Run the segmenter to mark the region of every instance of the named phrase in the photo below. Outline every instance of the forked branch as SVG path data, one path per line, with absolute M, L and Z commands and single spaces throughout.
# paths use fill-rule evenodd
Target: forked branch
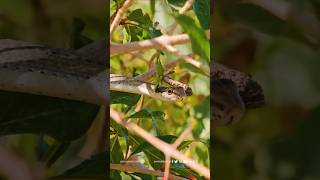
M 155 147 L 163 152 L 163 153 L 175 158 L 176 159 L 181 161 L 182 162 L 187 162 L 189 163 L 185 163 L 185 165 L 208 178 L 210 177 L 210 170 L 207 168 L 197 163 L 193 160 L 187 157 L 183 154 L 170 145 L 159 139 L 154 136 L 137 125 L 131 122 L 126 121 L 123 117 L 124 117 L 122 114 L 116 111 L 112 108 L 110 108 L 110 117 L 117 122 L 117 123 L 130 130 L 137 134 L 148 142 Z

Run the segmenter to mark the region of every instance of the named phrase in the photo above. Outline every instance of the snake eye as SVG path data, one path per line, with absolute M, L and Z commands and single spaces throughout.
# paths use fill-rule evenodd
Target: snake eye
M 173 91 L 170 89 L 166 92 L 168 92 L 168 94 L 172 94 Z

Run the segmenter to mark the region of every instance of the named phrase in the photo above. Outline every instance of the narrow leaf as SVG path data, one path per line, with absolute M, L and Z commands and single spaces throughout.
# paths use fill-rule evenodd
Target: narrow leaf
M 99 111 L 99 106 L 82 102 L 68 100 L 57 98 L 43 96 L 12 92 L 0 91 L 0 135 L 5 135 L 27 133 L 45 134 L 63 142 L 75 140 L 83 135 L 96 117 Z
M 180 24 L 184 31 L 187 32 L 191 40 L 192 48 L 195 54 L 196 53 L 197 54 L 208 63 L 210 62 L 210 45 L 205 33 L 204 30 L 197 26 L 197 25 L 193 19 L 185 15 L 179 15 L 175 16 L 176 21 Z
M 181 7 L 185 4 L 187 0 L 168 0 L 168 3 L 175 6 Z
M 157 52 L 156 59 L 156 83 L 155 81 L 156 85 L 161 85 L 161 84 L 163 77 L 164 70 L 160 59 L 160 52 Z
M 193 8 L 200 23 L 203 29 L 210 29 L 211 16 L 210 11 L 210 0 L 196 0 L 193 5 Z
M 131 107 L 132 106 L 136 104 L 139 100 L 140 99 L 140 95 L 130 93 L 114 91 L 110 91 L 110 104 L 125 104 Z
M 132 118 L 151 118 L 153 124 L 156 129 L 158 137 L 160 134 L 160 129 L 157 122 L 157 119 L 159 119 L 163 120 L 165 115 L 163 112 L 159 111 L 154 111 L 152 112 L 146 109 L 142 109 L 141 111 L 137 112 L 129 117 Z

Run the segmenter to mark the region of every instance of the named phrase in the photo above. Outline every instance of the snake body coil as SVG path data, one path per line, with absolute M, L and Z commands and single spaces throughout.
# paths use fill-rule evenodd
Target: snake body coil
M 252 80 L 250 75 L 233 69 L 230 69 L 225 66 L 216 63 L 212 63 L 210 78 L 211 80 L 211 103 L 212 105 L 211 118 L 214 124 L 221 125 L 226 125 L 234 123 L 240 120 L 244 113 L 247 108 L 254 108 L 259 107 L 264 104 L 264 97 L 263 93 L 262 88 L 258 83 Z
M 107 83 L 107 76 L 108 72 L 106 67 L 105 43 L 94 43 L 85 47 L 75 51 L 63 49 L 53 48 L 32 43 L 7 39 L 2 39 L 0 42 L 0 90 L 12 91 L 57 97 L 88 102 L 96 104 L 108 104 L 107 94 L 108 84 L 111 90 L 147 95 L 165 101 L 177 101 L 192 94 L 191 88 L 180 83 L 174 85 L 157 87 L 156 85 L 140 80 L 134 78 L 117 75 L 110 75 L 110 84 Z M 210 73 L 212 91 L 211 96 L 212 111 L 211 116 L 214 123 L 221 124 L 227 124 L 235 122 L 239 120 L 243 114 L 246 108 L 252 108 L 261 106 L 264 102 L 264 98 L 261 86 L 257 82 L 253 81 L 249 75 L 226 67 L 216 63 L 212 63 L 211 74 Z

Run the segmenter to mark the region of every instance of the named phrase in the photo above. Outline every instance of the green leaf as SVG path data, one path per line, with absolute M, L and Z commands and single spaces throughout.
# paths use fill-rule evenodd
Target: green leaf
M 127 18 L 129 20 L 141 23 L 143 23 L 144 20 L 143 13 L 142 9 L 136 9 L 131 12 L 130 13 Z
M 150 175 L 139 173 L 134 173 L 132 174 L 141 178 L 141 180 L 154 180 L 155 177 Z
M 155 12 L 156 0 L 150 0 L 150 5 L 151 17 L 154 17 Z
M 131 41 L 131 37 L 129 33 L 128 33 L 126 28 L 125 28 L 122 30 L 123 34 L 123 38 L 122 43 L 124 44 L 132 42 Z
M 194 111 L 195 109 L 195 118 L 201 120 L 205 118 L 210 118 L 210 96 L 209 96 L 205 98 L 199 105 L 195 106 Z
M 158 160 L 162 160 L 164 159 L 164 155 L 158 150 L 156 148 L 152 148 L 151 146 L 151 149 L 147 148 L 142 148 L 144 153 L 146 155 L 149 162 L 151 166 L 155 169 L 161 169 L 163 166 L 163 164 L 156 163 L 154 162 Z M 135 135 L 132 135 L 132 133 L 129 137 L 130 143 L 133 147 L 133 151 L 144 141 L 143 139 Z M 139 150 L 137 150 L 137 152 L 142 152 Z M 140 148 L 141 150 L 141 147 L 139 147 Z
M 153 38 L 158 37 L 162 35 L 161 31 L 152 27 L 152 28 L 149 29 L 149 33 L 151 38 Z
M 135 147 L 132 153 L 135 154 L 143 151 L 153 147 L 149 142 L 142 140 L 144 141 L 140 142 L 139 146 Z M 177 138 L 177 136 L 171 135 L 166 135 L 162 136 L 158 136 L 156 137 L 164 141 L 165 142 L 170 144 L 174 142 Z
M 162 79 L 163 79 L 164 69 L 161 62 L 160 58 L 160 54 L 161 53 L 157 52 L 156 59 L 156 80 L 155 84 L 157 85 L 161 85 Z
M 131 37 L 126 39 L 130 39 L 132 42 L 137 41 L 143 40 L 145 39 L 149 39 L 150 37 L 148 36 L 148 32 L 140 27 L 139 28 L 136 24 L 135 26 L 131 25 L 125 25 L 125 28 L 127 32 L 130 36 Z
M 191 80 L 191 85 L 190 85 L 193 91 L 193 94 L 198 95 L 202 95 L 209 96 L 210 94 L 210 80 L 209 78 L 205 76 L 200 74 L 195 74 Z
M 137 22 L 138 24 L 148 27 L 152 27 L 153 25 L 152 21 L 148 14 L 143 14 L 143 13 L 142 9 L 137 9 L 133 11 L 129 14 L 129 15 L 127 19 L 131 21 Z
M 106 174 L 107 176 L 106 169 L 107 158 L 108 154 L 106 153 L 101 153 L 91 157 L 90 159 L 84 161 L 78 165 L 68 170 L 61 175 L 55 177 L 53 178 L 60 179 L 80 179 L 84 178 L 89 179 L 107 179 Z
M 195 138 L 199 138 L 199 137 L 201 133 L 204 129 L 204 125 L 202 121 L 197 121 L 197 122 L 192 130 L 192 133 Z
M 230 9 L 226 11 L 227 15 L 227 17 L 231 18 L 233 20 L 238 21 L 242 23 L 250 26 L 258 30 L 268 34 L 276 34 L 283 33 L 286 25 L 285 21 L 277 17 L 263 8 L 253 4 L 245 3 L 240 3 L 242 4 L 237 4 L 230 7 Z
M 131 36 L 131 40 L 134 41 L 138 41 L 152 38 L 157 37 L 162 35 L 161 31 L 153 27 L 153 23 L 150 17 L 147 13 L 144 14 L 142 10 L 143 9 L 136 9 L 130 13 L 125 24 L 126 24 L 125 27 L 127 33 Z
M 78 49 L 88 44 L 93 42 L 93 40 L 81 34 L 85 27 L 85 25 L 84 21 L 78 18 L 74 18 L 73 20 L 70 37 L 69 47 L 72 49 Z
M 181 67 L 182 68 L 183 68 L 195 73 L 204 74 L 204 72 L 199 68 L 192 65 L 188 63 L 184 63 L 180 65 Z
M 210 11 L 210 0 L 196 0 L 193 5 L 193 8 L 198 19 L 203 29 L 210 29 L 211 16 Z
M 146 109 L 142 109 L 142 110 L 135 113 L 129 116 L 129 118 L 151 118 L 164 119 L 165 113 L 164 113 L 160 111 L 154 111 L 150 112 L 150 111 Z
M 207 140 L 201 139 L 195 139 L 193 140 L 188 140 L 184 141 L 179 145 L 177 149 L 180 150 L 182 150 L 189 147 L 190 144 L 196 142 L 200 142 L 206 146 L 208 146 L 208 142 L 205 141 Z
M 110 8 L 109 11 L 110 9 L 109 13 L 110 11 L 109 16 L 110 17 L 116 12 L 117 8 L 117 3 L 116 5 L 115 1 L 111 1 L 110 4 Z
M 175 6 L 182 7 L 186 2 L 186 0 L 168 0 L 168 3 Z
M 128 118 L 151 118 L 152 120 L 152 122 L 157 131 L 157 134 L 159 137 L 160 133 L 160 129 L 157 122 L 157 119 L 159 119 L 163 120 L 165 115 L 166 114 L 160 111 L 154 111 L 152 112 L 146 109 L 142 109 L 141 111 L 135 113 Z
M 172 163 L 170 169 L 171 172 L 175 172 L 175 173 L 180 175 L 186 178 L 188 178 L 192 175 L 193 176 L 198 180 L 205 180 L 206 178 L 199 176 L 198 173 L 195 172 L 190 169 L 182 163 Z
M 210 45 L 205 33 L 204 30 L 197 26 L 194 20 L 191 18 L 185 15 L 178 15 L 176 16 L 175 17 L 176 21 L 180 24 L 183 30 L 188 33 L 189 36 L 191 41 L 193 51 L 197 54 L 208 63 L 210 62 Z
M 27 133 L 46 134 L 62 142 L 71 141 L 80 138 L 87 130 L 99 112 L 99 106 L 87 103 L 62 99 L 50 97 L 27 94 L 3 91 L 0 91 L 0 135 L 5 135 Z
M 134 146 L 132 155 L 143 151 L 146 155 L 148 159 L 151 166 L 157 170 L 163 168 L 163 164 L 158 163 L 154 163 L 157 161 L 164 160 L 165 157 L 161 151 L 155 148 L 150 144 L 146 141 L 137 136 L 131 135 L 130 138 L 130 140 Z M 158 138 L 166 142 L 171 144 L 172 143 L 177 139 L 177 137 L 172 135 L 164 135 L 162 136 L 158 136 Z
M 140 95 L 130 93 L 115 91 L 110 91 L 110 104 L 125 104 L 129 106 L 130 107 L 134 105 L 139 101 L 140 97 Z
M 115 170 L 110 169 L 110 177 L 111 179 L 109 180 L 118 180 L 122 179 L 121 174 L 120 175 L 121 171 Z
M 200 148 L 198 145 L 195 149 L 196 153 L 197 154 L 199 158 L 199 162 L 201 162 L 205 164 L 206 164 L 210 161 L 208 161 L 209 157 L 207 156 L 209 156 L 208 149 L 204 148 Z
M 118 135 L 113 135 L 112 137 L 111 135 L 110 142 L 110 162 L 113 163 L 118 163 L 116 164 L 120 163 L 121 160 L 124 160 L 123 154 L 121 148 L 119 141 Z
M 270 12 L 263 8 L 257 5 L 249 3 L 240 3 L 235 5 L 228 7 L 226 11 L 226 16 L 232 20 L 239 22 L 257 30 L 257 31 L 274 36 L 282 35 L 296 40 L 307 44 L 311 45 L 314 44 L 306 38 L 303 33 L 299 31 L 296 27 L 290 24 L 286 21 L 276 16 Z
M 113 120 L 111 120 L 110 123 L 110 127 L 111 127 L 117 132 L 120 137 L 126 137 L 124 138 L 128 139 L 128 130 L 125 128 L 124 128 L 117 123 Z
M 119 136 L 120 137 L 124 137 L 126 145 L 125 148 L 126 146 L 126 153 L 128 153 L 129 147 L 129 134 L 127 129 L 125 128 L 124 128 L 117 123 L 113 120 L 111 120 L 110 123 L 110 127 L 113 128 L 114 131 L 109 131 L 113 133 L 110 133 L 110 134 Z M 111 128 L 110 130 L 112 130 Z

